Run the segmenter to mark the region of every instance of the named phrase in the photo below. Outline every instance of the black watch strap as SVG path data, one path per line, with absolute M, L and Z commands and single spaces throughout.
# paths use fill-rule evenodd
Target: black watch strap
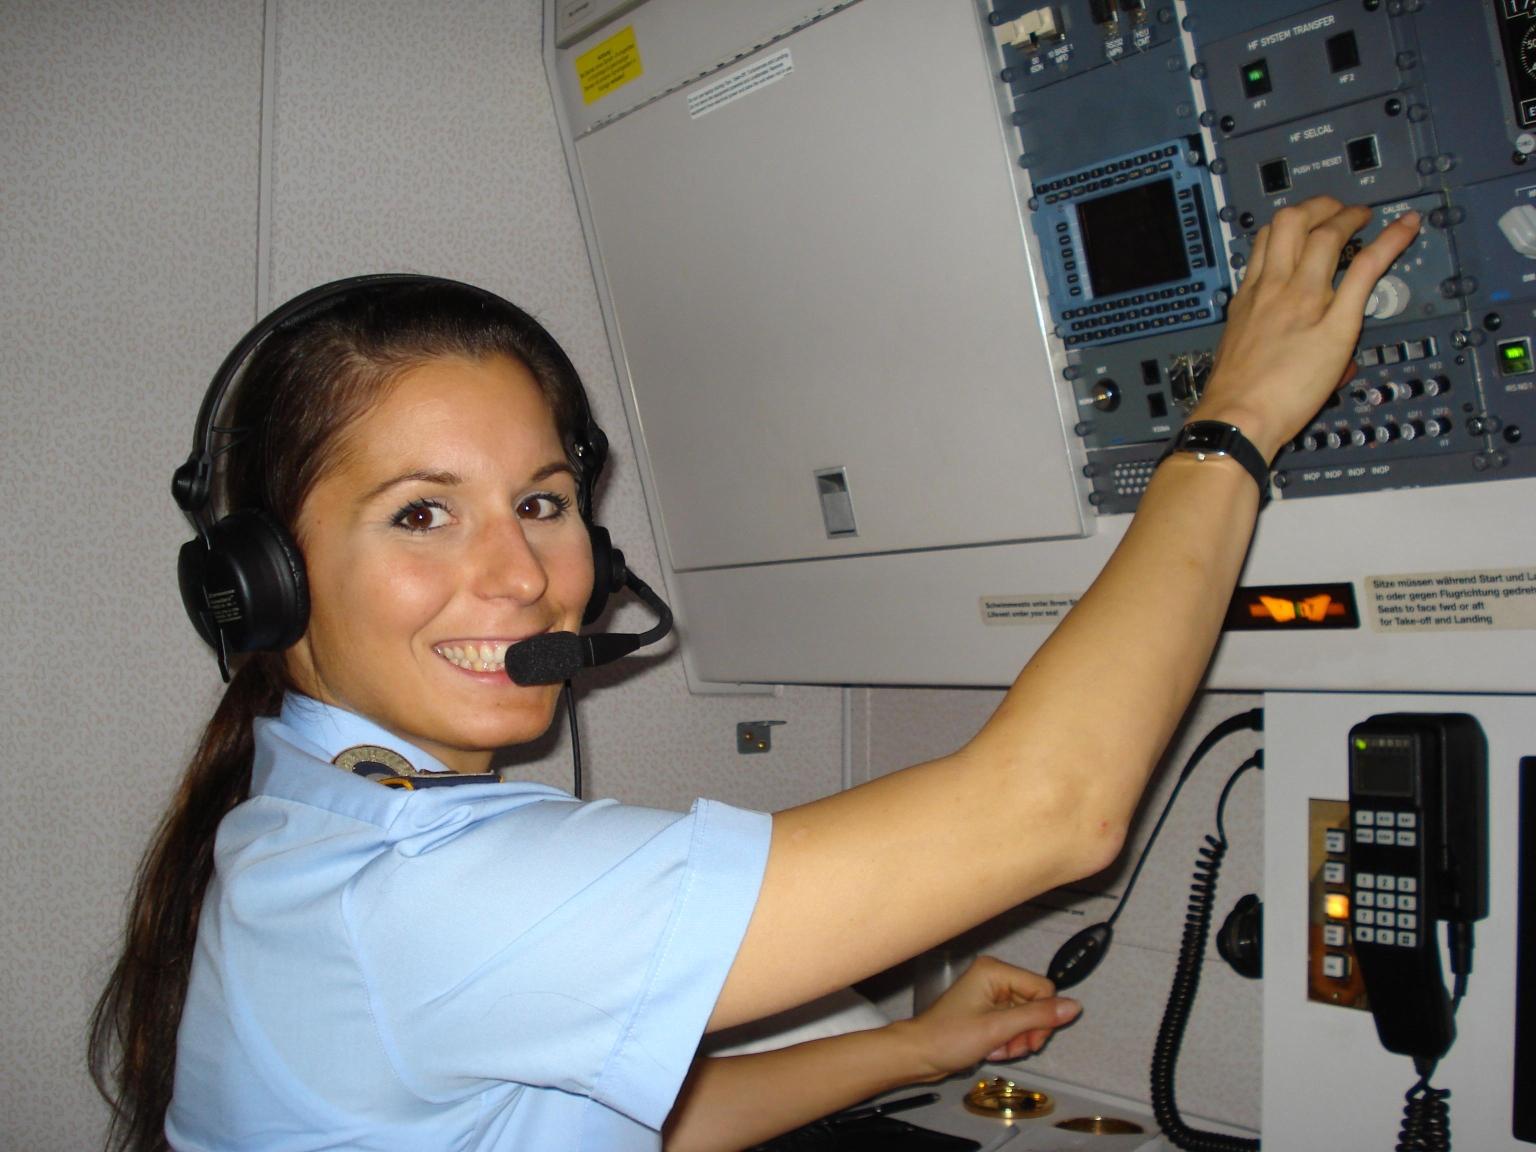
M 1191 453 L 1202 459 L 1209 455 L 1229 456 L 1244 467 L 1254 479 L 1263 498 L 1269 495 L 1269 466 L 1255 445 L 1234 425 L 1216 421 L 1203 420 L 1187 423 L 1181 428 L 1159 459 L 1159 464 L 1174 452 Z

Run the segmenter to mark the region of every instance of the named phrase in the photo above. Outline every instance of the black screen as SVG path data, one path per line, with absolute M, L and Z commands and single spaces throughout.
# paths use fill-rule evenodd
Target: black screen
M 1374 747 L 1356 750 L 1351 763 L 1353 790 L 1371 795 L 1401 797 L 1409 800 L 1415 798 L 1413 757 L 1410 751 L 1387 750 Z
M 1165 179 L 1113 193 L 1077 204 L 1077 212 L 1090 283 L 1095 296 L 1110 296 L 1184 279 L 1190 271 L 1172 180 Z

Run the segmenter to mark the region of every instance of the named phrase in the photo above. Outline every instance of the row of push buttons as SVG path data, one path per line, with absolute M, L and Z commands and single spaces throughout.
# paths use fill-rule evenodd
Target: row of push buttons
M 1417 896 L 1413 894 L 1401 894 L 1363 890 L 1357 893 L 1358 906 L 1364 908 L 1374 907 L 1391 910 L 1396 910 L 1412 912 L 1417 911 Z
M 1151 291 L 1079 308 L 1063 310 L 1061 318 L 1070 322 L 1064 343 L 1071 346 L 1093 339 L 1122 336 L 1209 319 L 1212 310 L 1196 306 L 1204 302 L 1198 297 L 1205 287 L 1204 283 L 1191 283 L 1172 288 Z
M 1068 334 L 1062 342 L 1068 346 L 1075 346 L 1093 339 L 1112 338 L 1137 334 L 1160 328 L 1171 327 L 1209 319 L 1212 314 L 1210 309 L 1202 308 L 1197 310 L 1153 316 L 1143 319 L 1124 317 L 1125 323 L 1116 325 L 1112 322 L 1123 317 L 1111 314 L 1098 324 L 1072 325 L 1089 329 L 1079 334 Z M 1140 314 L 1144 316 L 1152 310 L 1146 309 Z
M 1172 166 L 1171 162 L 1166 160 L 1156 164 L 1150 164 L 1144 167 L 1125 171 L 1060 191 L 1051 191 L 1044 195 L 1045 202 L 1049 204 L 1090 193 L 1095 192 L 1170 170 Z
M 1411 948 L 1417 948 L 1417 932 L 1387 927 L 1356 924 L 1354 936 L 1357 942 Z
M 1413 894 L 1417 892 L 1417 882 L 1414 876 L 1361 872 L 1356 875 L 1356 887 L 1360 889 L 1376 890 L 1378 892 L 1393 892 Z
M 1093 318 L 1074 321 L 1069 326 L 1069 331 L 1078 331 L 1097 328 L 1104 324 L 1119 320 L 1132 320 L 1159 315 L 1165 315 L 1178 312 L 1183 309 L 1190 314 L 1178 318 L 1184 320 L 1193 319 L 1193 311 L 1189 307 L 1190 301 L 1176 301 L 1134 307 L 1105 315 L 1104 319 Z
M 1078 317 L 1108 313 L 1116 310 L 1160 300 L 1171 300 L 1181 297 L 1198 294 L 1203 288 L 1203 284 L 1187 284 L 1177 287 L 1140 293 L 1109 303 L 1101 303 L 1077 309 L 1068 309 L 1062 313 L 1062 318 L 1070 320 Z
M 1417 832 L 1410 830 L 1391 830 L 1363 828 L 1357 828 L 1355 832 L 1356 843 L 1403 847 L 1417 847 Z
M 1417 813 L 1405 812 L 1358 810 L 1355 815 L 1354 839 L 1356 843 L 1403 847 L 1417 847 Z
M 1351 976 L 1351 957 L 1346 952 L 1325 952 L 1321 959 L 1322 974 L 1327 978 L 1346 982 Z M 1347 921 L 1332 920 L 1323 924 L 1323 944 L 1327 949 L 1347 948 Z M 1327 860 L 1323 866 L 1323 879 L 1328 886 L 1341 886 L 1348 883 L 1346 864 L 1341 860 Z M 1343 829 L 1332 828 L 1325 831 L 1325 849 L 1331 855 L 1342 855 L 1348 850 L 1348 837 Z
M 1072 246 L 1072 240 L 1066 221 L 1057 222 L 1058 242 L 1061 248 L 1062 267 L 1067 274 L 1068 294 L 1077 299 L 1083 295 L 1083 288 L 1077 273 L 1076 254 Z
M 1383 365 L 1390 365 L 1434 357 L 1437 352 L 1437 345 L 1433 337 L 1422 340 L 1406 341 L 1401 343 L 1375 346 L 1362 346 L 1357 352 L 1356 361 L 1359 366 L 1368 368 Z
M 1123 183 L 1127 180 L 1155 172 L 1168 170 L 1171 166 L 1171 158 L 1178 154 L 1179 146 L 1170 144 L 1159 149 L 1114 161 L 1039 184 L 1035 188 L 1036 194 L 1055 193 L 1070 189 L 1063 194 L 1047 198 L 1049 203 L 1114 183 Z
M 1374 924 L 1380 926 L 1404 929 L 1417 929 L 1417 918 L 1415 914 L 1360 907 L 1354 910 L 1354 918 L 1358 924 Z

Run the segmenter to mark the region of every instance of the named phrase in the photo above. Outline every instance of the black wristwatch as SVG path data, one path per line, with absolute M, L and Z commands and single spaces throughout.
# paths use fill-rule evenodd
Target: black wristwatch
M 1248 471 L 1258 485 L 1261 498 L 1267 497 L 1269 488 L 1269 468 L 1261 453 L 1241 431 L 1233 425 L 1217 421 L 1201 420 L 1185 424 L 1179 431 L 1159 459 L 1159 464 L 1174 452 L 1192 453 L 1202 460 L 1209 455 L 1231 457 Z

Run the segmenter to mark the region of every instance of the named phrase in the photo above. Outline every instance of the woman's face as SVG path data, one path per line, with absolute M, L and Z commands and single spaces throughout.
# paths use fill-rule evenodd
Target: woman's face
M 536 738 L 550 724 L 559 687 L 516 687 L 502 669 L 506 646 L 539 633 L 577 629 L 594 580 L 588 535 L 576 507 L 577 484 L 549 409 L 531 374 L 519 363 L 499 356 L 480 361 L 454 357 L 430 361 L 403 374 L 371 409 L 343 433 L 335 458 L 301 507 L 296 531 L 307 568 L 311 609 L 306 634 L 287 654 L 289 672 L 304 693 L 363 715 L 464 773 L 487 770 L 492 749 Z

